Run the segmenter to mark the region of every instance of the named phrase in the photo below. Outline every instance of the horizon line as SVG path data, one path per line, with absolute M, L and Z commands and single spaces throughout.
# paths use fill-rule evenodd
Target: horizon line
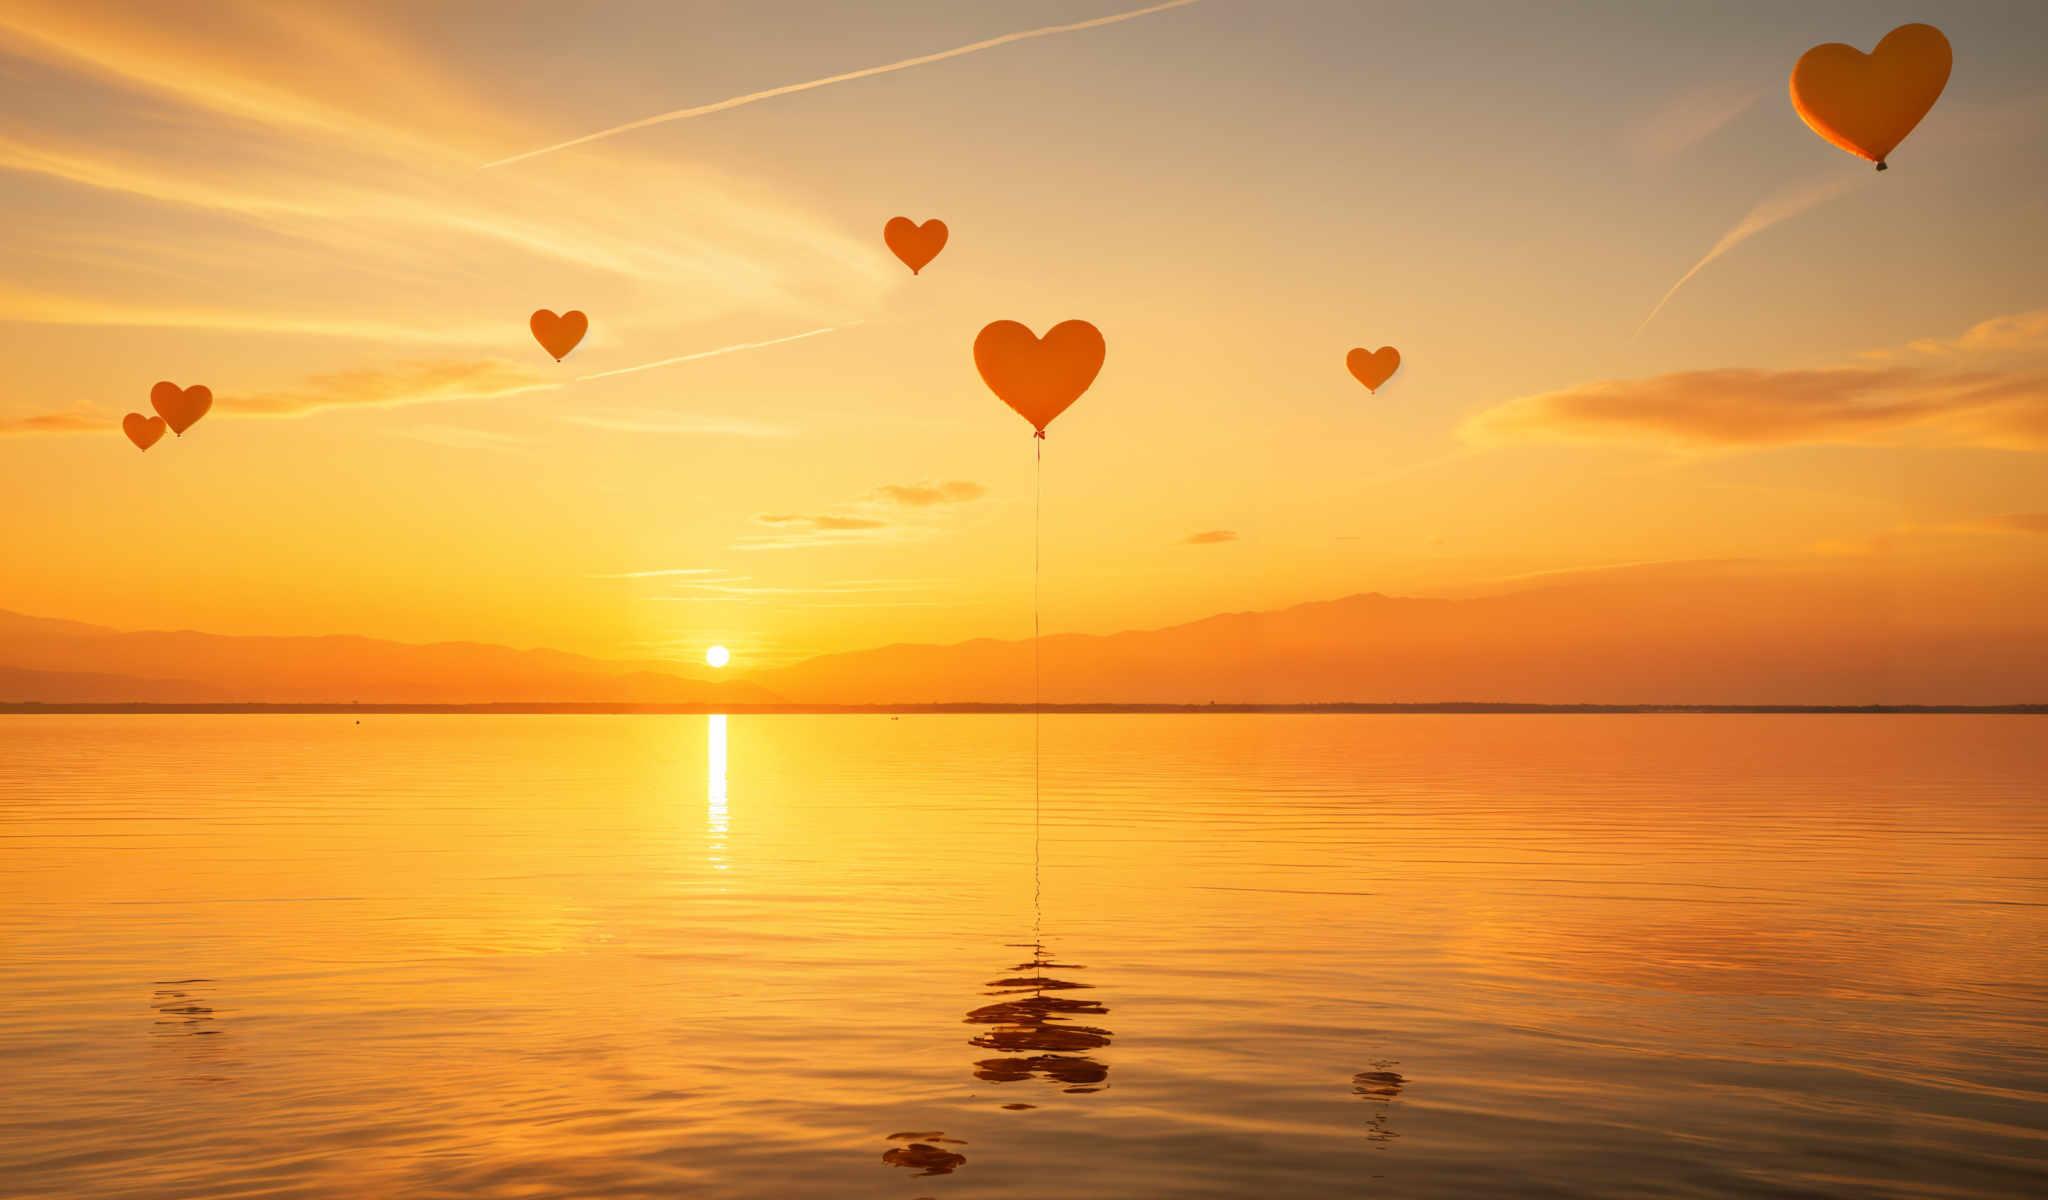
M 1883 715 L 2048 715 L 2048 701 L 2001 704 L 1885 703 L 1853 705 L 1640 703 L 1636 704 L 1454 701 L 1424 702 L 1337 701 L 1294 703 L 1219 702 L 1191 703 L 1106 702 L 1019 703 L 966 701 L 858 704 L 791 703 L 683 704 L 588 702 L 379 703 L 341 702 L 74 702 L 0 701 L 0 715 L 636 715 L 844 715 L 1183 714 L 1401 714 L 1488 715 L 1541 714 L 1626 715 L 1630 714 Z

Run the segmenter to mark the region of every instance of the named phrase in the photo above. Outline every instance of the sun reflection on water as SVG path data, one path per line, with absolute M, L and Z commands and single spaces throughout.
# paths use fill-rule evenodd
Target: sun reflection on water
M 729 869 L 724 857 L 729 826 L 727 786 L 727 719 L 725 714 L 707 715 L 707 820 L 709 835 L 709 861 L 714 869 L 722 871 Z

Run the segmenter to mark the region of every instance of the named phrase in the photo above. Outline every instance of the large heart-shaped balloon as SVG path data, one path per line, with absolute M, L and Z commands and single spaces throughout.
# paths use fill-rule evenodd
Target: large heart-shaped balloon
M 162 437 L 166 430 L 166 420 L 160 416 L 145 416 L 138 412 L 130 412 L 124 416 L 121 425 L 123 432 L 139 449 L 146 451 Z
M 884 239 L 889 248 L 916 274 L 937 256 L 946 244 L 949 234 L 948 228 L 944 222 L 935 218 L 918 225 L 906 217 L 899 216 L 889 220 L 884 226 Z
M 1098 328 L 1083 320 L 1068 320 L 1052 327 L 1042 339 L 1021 323 L 1005 320 L 988 324 L 976 338 L 973 349 L 975 363 L 986 384 L 1001 400 L 1032 424 L 1038 436 L 1043 436 L 1047 425 L 1089 388 L 1103 365 L 1107 346 Z
M 542 309 L 533 313 L 530 319 L 530 327 L 534 336 L 546 351 L 559 362 L 579 344 L 587 332 L 588 320 L 584 312 L 572 310 L 558 316 L 550 310 Z
M 1347 354 L 1346 363 L 1351 374 L 1370 391 L 1374 391 L 1388 380 L 1400 365 L 1400 355 L 1394 347 L 1384 346 L 1375 351 L 1368 351 L 1362 348 L 1354 348 Z
M 150 394 L 151 405 L 173 432 L 180 436 L 210 410 L 213 400 L 211 390 L 201 384 L 181 389 L 173 382 L 161 381 L 154 385 Z
M 1805 122 L 1825 139 L 1886 169 L 1886 157 L 1919 123 L 1942 93 L 1952 68 L 1952 48 L 1943 33 L 1928 24 L 1904 24 L 1888 33 L 1869 56 L 1843 43 L 1827 43 L 1808 49 L 1795 66 L 1789 81 L 1793 106 Z

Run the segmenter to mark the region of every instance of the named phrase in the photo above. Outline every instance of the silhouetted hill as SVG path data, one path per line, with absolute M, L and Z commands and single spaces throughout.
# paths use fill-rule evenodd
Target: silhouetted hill
M 778 698 L 750 681 L 697 679 L 658 663 L 612 662 L 551 650 L 520 650 L 475 643 L 407 644 L 360 637 L 241 637 L 190 632 L 124 632 L 88 624 L 0 613 L 0 701 L 200 703 L 223 702 L 438 704 L 543 703 L 663 704 L 774 703 Z
M 1406 599 L 1368 593 L 1274 611 L 1225 614 L 1162 629 L 1105 635 L 1049 635 L 1041 642 L 1043 698 L 1047 703 L 1425 703 L 1480 700 L 1564 704 L 1865 705 L 1875 703 L 2018 704 L 2048 697 L 2048 632 L 2026 595 L 1953 592 L 1908 595 L 1883 578 L 1740 563 L 1691 563 L 1587 573 L 1509 593 L 1472 599 Z M 753 677 L 794 703 L 1026 702 L 1033 698 L 1031 642 L 982 639 L 951 645 L 897 645 L 818 658 Z
M 116 674 L 42 671 L 0 666 L 0 702 L 26 702 L 48 704 L 111 704 L 198 703 L 219 701 L 224 698 L 218 691 L 186 680 L 140 678 Z

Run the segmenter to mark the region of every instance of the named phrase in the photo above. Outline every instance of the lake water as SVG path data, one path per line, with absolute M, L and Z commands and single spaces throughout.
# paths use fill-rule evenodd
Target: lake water
M 0 1194 L 9 1197 L 692 1197 L 861 1198 L 2042 1196 L 2048 1184 L 2048 720 L 1966 716 L 1046 716 L 1036 803 L 1030 716 L 466 717 L 0 717 Z

